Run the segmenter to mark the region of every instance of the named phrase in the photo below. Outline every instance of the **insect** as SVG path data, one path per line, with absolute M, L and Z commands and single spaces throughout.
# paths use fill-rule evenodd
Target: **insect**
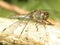
M 41 24 L 46 28 L 45 25 L 47 24 L 48 25 L 54 25 L 50 22 L 46 20 L 49 18 L 49 13 L 45 11 L 37 10 L 35 10 L 27 14 L 16 15 L 9 18 L 14 18 L 21 19 L 22 17 L 23 20 L 21 21 L 27 20 L 28 20 L 28 21 L 22 31 L 20 35 L 20 37 L 23 32 L 29 21 L 30 20 L 34 21 L 35 23 L 36 21 L 35 27 L 36 25 L 37 32 L 38 30 L 37 23 Z M 23 19 L 23 18 L 24 18 L 25 19 Z M 46 23 L 46 22 L 47 22 L 48 23 Z
M 22 24 L 25 20 L 26 22 L 22 30 L 21 33 L 19 32 L 19 39 L 21 36 L 28 23 L 29 23 L 30 20 L 32 20 L 33 22 L 35 22 L 35 25 L 38 32 L 38 25 L 37 25 L 39 23 L 40 25 L 43 25 L 46 28 L 45 25 L 47 24 L 47 25 L 52 25 L 52 23 L 46 20 L 49 18 L 49 13 L 45 11 L 41 11 L 41 10 L 35 10 L 27 14 L 16 15 L 12 16 L 10 18 L 24 19 L 22 20 Z M 18 26 L 20 26 L 21 23 L 20 23 L 21 21 L 20 20 L 9 26 L 11 26 L 3 30 L 3 31 L 6 31 L 9 30 L 8 33 L 10 33 L 10 34 L 13 33 L 14 30 L 19 27 Z M 13 40 L 13 44 L 15 44 L 15 40 Z M 27 38 L 26 38 L 28 40 L 28 36 L 27 36 Z M 10 32 L 12 30 L 12 32 Z M 48 22 L 46 23 L 46 22 Z M 10 30 L 9 29 L 10 29 Z M 27 32 L 27 31 L 26 31 Z M 27 35 L 28 35 L 28 34 Z
M 53 24 L 46 20 L 49 18 L 49 13 L 45 11 L 37 10 L 35 10 L 27 14 L 16 15 L 9 18 L 13 18 L 22 19 L 20 18 L 30 19 L 38 23 L 39 23 L 51 25 Z M 46 22 L 47 22 L 48 23 L 46 23 Z

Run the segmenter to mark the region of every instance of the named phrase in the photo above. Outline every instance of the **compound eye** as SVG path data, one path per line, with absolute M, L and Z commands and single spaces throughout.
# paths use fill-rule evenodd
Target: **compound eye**
M 44 20 L 47 20 L 49 16 L 48 15 L 44 15 Z
M 45 15 L 49 15 L 48 12 L 44 12 Z

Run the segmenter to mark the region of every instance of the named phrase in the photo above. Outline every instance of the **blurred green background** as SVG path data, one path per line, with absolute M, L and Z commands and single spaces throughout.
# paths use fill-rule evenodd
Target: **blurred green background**
M 45 11 L 49 12 L 50 18 L 51 18 L 57 21 L 60 21 L 60 0 L 3 0 L 5 1 L 12 4 L 17 5 L 17 6 L 29 11 L 31 11 L 37 9 L 41 9 Z M 7 17 L 15 14 L 15 13 L 4 9 L 0 8 L 0 17 Z

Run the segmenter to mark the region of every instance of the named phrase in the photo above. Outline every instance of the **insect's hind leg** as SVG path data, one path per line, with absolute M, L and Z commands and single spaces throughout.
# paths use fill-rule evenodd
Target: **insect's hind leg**
M 20 38 L 24 30 L 29 22 L 29 19 L 28 21 L 25 25 L 20 34 L 19 38 Z

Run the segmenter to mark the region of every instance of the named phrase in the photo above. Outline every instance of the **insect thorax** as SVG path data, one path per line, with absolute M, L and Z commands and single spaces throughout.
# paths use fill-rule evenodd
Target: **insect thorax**
M 43 20 L 47 20 L 48 17 L 47 12 L 42 12 L 39 10 L 34 11 L 33 13 L 31 13 L 30 17 L 31 19 L 39 21 L 40 19 L 40 21 Z

